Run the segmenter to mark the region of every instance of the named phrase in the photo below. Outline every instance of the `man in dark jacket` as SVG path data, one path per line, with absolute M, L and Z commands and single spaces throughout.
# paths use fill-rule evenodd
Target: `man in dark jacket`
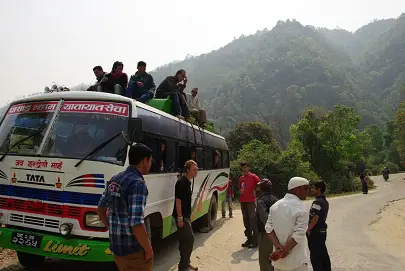
M 326 221 L 328 214 L 329 208 L 329 204 L 325 196 L 326 186 L 325 182 L 321 181 L 316 183 L 312 191 L 313 196 L 317 196 L 311 206 L 310 213 L 310 218 L 308 227 L 307 231 L 308 243 L 310 254 L 311 263 L 314 271 L 331 271 L 331 262 L 326 245 L 327 229 L 327 225 Z
M 184 119 L 182 118 L 188 119 L 189 115 L 189 111 L 186 102 L 186 96 L 184 92 L 187 83 L 187 79 L 185 70 L 178 70 L 174 76 L 170 76 L 166 77 L 158 87 L 156 93 L 155 98 L 163 98 L 171 97 L 172 101 L 173 111 L 173 115 L 179 118 Z
M 364 173 L 361 173 L 360 177 L 362 185 L 362 193 L 364 194 L 368 194 L 368 186 L 366 177 Z
M 114 94 L 123 95 L 128 83 L 128 78 L 126 73 L 123 73 L 123 68 L 124 66 L 122 62 L 116 61 L 113 65 L 111 73 L 105 73 L 101 67 L 102 66 L 97 66 L 93 68 L 93 70 L 97 80 L 97 83 L 89 88 L 88 91 L 95 91 L 109 93 Z
M 96 66 L 93 68 L 93 72 L 96 77 L 96 83 L 88 88 L 87 91 L 102 91 L 102 84 L 105 83 L 108 79 L 106 76 L 106 72 L 104 72 L 102 67 L 100 66 Z
M 126 96 L 141 102 L 144 103 L 153 98 L 156 86 L 153 78 L 150 74 L 146 73 L 146 63 L 143 61 L 139 61 L 137 65 L 137 70 L 138 70 L 135 74 L 131 76 L 126 92 Z
M 103 87 L 103 92 L 111 93 L 120 95 L 124 95 L 128 84 L 128 78 L 127 74 L 123 72 L 123 70 L 124 66 L 122 62 L 118 61 L 115 61 L 113 65 L 111 73 L 105 76 L 108 78 L 107 82 L 106 82 Z
M 265 225 L 267 221 L 270 207 L 278 200 L 271 193 L 272 185 L 271 181 L 267 179 L 262 179 L 259 185 L 260 189 L 261 195 L 257 200 L 257 212 L 258 222 L 257 222 L 259 234 L 259 259 L 260 271 L 273 271 L 274 269 L 269 259 L 270 256 L 273 251 L 273 245 L 271 241 L 268 237 L 265 229 Z

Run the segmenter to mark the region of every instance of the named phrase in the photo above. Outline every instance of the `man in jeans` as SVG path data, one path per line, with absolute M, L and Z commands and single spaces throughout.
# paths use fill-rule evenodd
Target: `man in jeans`
M 249 167 L 248 163 L 242 163 L 240 164 L 243 175 L 242 175 L 239 180 L 240 198 L 243 221 L 245 228 L 245 236 L 247 237 L 247 241 L 241 245 L 243 247 L 254 248 L 258 246 L 258 230 L 257 226 L 256 203 L 256 193 L 257 185 L 261 182 L 258 176 L 254 174 L 249 172 Z
M 271 241 L 268 237 L 265 228 L 267 221 L 269 213 L 270 207 L 278 200 L 271 194 L 272 188 L 272 184 L 270 180 L 266 179 L 262 179 L 260 185 L 260 190 L 261 194 L 257 200 L 257 210 L 259 237 L 259 261 L 260 271 L 275 271 L 269 259 L 273 250 L 273 245 Z
M 178 70 L 174 76 L 169 76 L 165 78 L 157 88 L 155 97 L 159 99 L 163 99 L 171 97 L 172 101 L 172 105 L 173 115 L 181 119 L 189 119 L 189 112 L 186 101 L 186 96 L 184 92 L 187 83 L 186 70 Z
M 138 70 L 135 74 L 131 76 L 126 92 L 126 96 L 139 101 L 140 102 L 145 103 L 149 100 L 153 98 L 154 94 L 154 91 L 156 87 L 152 75 L 146 72 L 146 63 L 143 61 L 139 61 L 137 65 L 137 70 Z
M 234 195 L 232 179 L 231 181 L 229 178 L 228 182 L 226 199 L 222 202 L 222 217 L 225 218 L 226 218 L 226 203 L 228 203 L 229 213 L 229 217 L 232 218 L 232 202 L 234 198 Z
M 173 216 L 177 222 L 178 235 L 179 239 L 180 262 L 178 266 L 178 271 L 198 270 L 198 268 L 191 265 L 190 259 L 193 250 L 194 236 L 190 219 L 191 215 L 191 208 L 192 193 L 191 182 L 197 175 L 198 171 L 198 167 L 196 162 L 192 160 L 188 160 L 185 164 L 184 169 L 184 174 L 177 180 L 175 187 L 175 202 L 173 210 Z
M 143 144 L 137 144 L 130 147 L 128 156 L 130 166 L 124 171 L 113 177 L 107 184 L 106 189 L 99 202 L 97 210 L 100 219 L 109 230 L 110 249 L 114 254 L 114 259 L 117 266 L 120 271 L 152 271 L 153 263 L 153 251 L 144 223 L 144 211 L 148 195 L 148 191 L 143 176 L 148 173 L 152 163 L 152 150 Z

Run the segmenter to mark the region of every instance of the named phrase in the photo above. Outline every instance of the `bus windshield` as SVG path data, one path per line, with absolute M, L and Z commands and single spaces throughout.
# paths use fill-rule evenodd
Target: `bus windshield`
M 40 154 L 40 156 L 77 159 L 82 159 L 88 155 L 93 149 L 118 133 L 127 129 L 129 113 L 129 107 L 127 104 L 103 102 L 65 101 L 62 106 L 59 112 L 56 112 L 58 101 L 52 102 L 21 104 L 13 105 L 9 110 L 1 126 L 0 133 L 0 154 L 4 154 L 15 142 L 34 133 L 37 134 L 8 151 L 8 155 L 36 155 L 42 142 L 45 141 L 44 146 Z M 107 145 L 92 156 L 85 158 L 89 160 L 104 161 L 117 164 L 123 164 L 126 152 L 126 141 L 121 137 L 117 137 Z M 51 127 L 47 138 L 44 138 L 46 130 Z M 54 114 L 58 114 L 52 124 L 51 122 Z

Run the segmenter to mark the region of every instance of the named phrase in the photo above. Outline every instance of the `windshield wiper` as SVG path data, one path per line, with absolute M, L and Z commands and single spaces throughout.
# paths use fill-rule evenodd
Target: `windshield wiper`
M 18 146 L 27 140 L 33 137 L 42 133 L 44 129 L 38 129 L 26 137 L 18 141 L 6 150 L 4 154 L 0 157 L 0 162 L 3 161 L 3 160 L 10 151 L 14 148 Z
M 90 152 L 77 163 L 76 163 L 75 167 L 78 167 L 83 161 L 89 157 L 90 157 L 100 150 L 106 146 L 115 139 L 121 135 L 122 135 L 122 132 L 120 132 L 97 146 Z

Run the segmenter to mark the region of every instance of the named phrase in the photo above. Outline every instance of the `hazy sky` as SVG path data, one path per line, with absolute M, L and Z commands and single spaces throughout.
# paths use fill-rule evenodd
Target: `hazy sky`
M 43 91 L 45 86 L 55 82 L 69 86 L 85 83 L 94 82 L 92 66 L 101 65 L 109 71 L 114 60 L 124 61 L 124 71 L 129 74 L 134 73 L 138 59 L 146 61 L 150 70 L 173 60 L 182 59 L 188 54 L 197 55 L 219 48 L 242 34 L 251 34 L 266 27 L 271 29 L 278 20 L 295 19 L 306 25 L 323 26 L 330 28 L 338 27 L 353 31 L 376 18 L 398 17 L 405 9 L 405 1 L 401 0 L 369 1 L 363 0 L 286 0 L 278 1 L 264 0 L 234 1 L 226 0 L 183 1 L 171 0 L 125 0 L 121 1 L 87 0 L 72 0 L 68 1 L 54 0 L 0 0 L 0 104 L 21 95 Z

